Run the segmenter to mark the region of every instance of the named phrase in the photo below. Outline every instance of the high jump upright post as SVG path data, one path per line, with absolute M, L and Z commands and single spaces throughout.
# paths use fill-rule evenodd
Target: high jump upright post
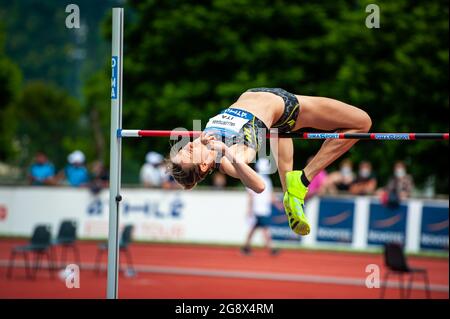
M 120 193 L 121 177 L 121 138 L 117 135 L 118 130 L 122 128 L 122 87 L 123 65 L 123 40 L 124 12 L 124 8 L 113 8 L 112 15 L 112 55 L 111 64 L 112 68 L 111 81 L 111 120 L 110 143 L 110 180 L 109 217 L 108 250 L 107 275 L 107 299 L 118 299 L 118 282 L 119 260 L 119 238 L 118 234 L 119 220 L 119 212 L 121 197 Z

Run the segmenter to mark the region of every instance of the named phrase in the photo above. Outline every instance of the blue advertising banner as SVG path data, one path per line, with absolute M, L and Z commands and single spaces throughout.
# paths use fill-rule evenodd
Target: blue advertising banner
M 270 222 L 269 226 L 271 233 L 272 240 L 277 241 L 293 241 L 300 242 L 301 236 L 297 235 L 290 229 L 286 215 L 282 206 L 272 205 L 272 212 L 270 218 Z
M 369 220 L 368 243 L 370 245 L 381 245 L 393 242 L 404 245 L 406 233 L 407 206 L 402 204 L 396 209 L 389 208 L 379 203 L 371 203 L 370 206 Z
M 449 206 L 427 206 L 423 205 L 422 216 L 421 231 L 420 240 L 420 249 L 429 249 L 448 250 L 449 246 Z
M 320 200 L 317 236 L 317 241 L 322 242 L 329 242 L 350 243 L 352 242 L 354 221 L 354 214 L 355 204 L 353 199 L 345 199 L 324 198 Z

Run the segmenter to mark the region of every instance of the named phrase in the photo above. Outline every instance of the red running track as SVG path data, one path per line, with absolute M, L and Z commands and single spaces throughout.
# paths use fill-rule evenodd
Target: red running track
M 364 284 L 367 275 L 365 271 L 367 264 L 376 264 L 381 266 L 381 279 L 384 272 L 382 255 L 300 250 L 282 250 L 278 256 L 270 256 L 266 250 L 256 249 L 251 256 L 242 256 L 237 248 L 228 248 L 207 246 L 148 244 L 134 244 L 131 248 L 134 263 L 138 271 L 137 277 L 128 277 L 122 274 L 119 279 L 119 298 L 196 298 L 200 299 L 213 298 L 285 298 L 294 299 L 317 298 L 379 298 L 380 290 L 366 288 Z M 43 269 L 39 271 L 36 280 L 28 280 L 22 267 L 15 268 L 12 280 L 6 278 L 6 265 L 11 248 L 25 241 L 1 239 L 0 244 L 0 298 L 106 298 L 106 272 L 97 275 L 91 270 L 95 257 L 97 244 L 93 242 L 79 242 L 82 263 L 80 289 L 67 289 L 64 280 L 59 278 L 51 279 L 47 270 Z M 409 263 L 414 267 L 422 267 L 428 270 L 432 289 L 431 298 L 448 298 L 449 270 L 448 259 L 409 257 Z M 390 277 L 390 286 L 386 293 L 386 298 L 400 298 L 396 277 Z M 425 298 L 425 292 L 422 288 L 421 278 L 416 278 L 411 298 Z M 106 254 L 103 260 L 103 267 L 106 267 Z M 61 251 L 57 249 L 56 254 L 60 257 Z

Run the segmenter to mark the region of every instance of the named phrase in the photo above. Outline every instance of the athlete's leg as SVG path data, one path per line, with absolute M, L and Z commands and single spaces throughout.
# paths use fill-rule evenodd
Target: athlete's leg
M 310 231 L 310 227 L 304 212 L 304 203 L 308 190 L 308 181 L 310 181 L 321 171 L 347 151 L 358 140 L 330 140 L 325 141 L 319 151 L 302 171 L 292 171 L 286 173 L 286 191 L 283 200 L 290 227 L 296 234 L 307 235 Z M 297 96 L 300 106 L 300 110 L 294 130 L 305 128 L 312 128 L 329 131 L 334 130 L 345 133 L 351 133 L 366 132 L 370 129 L 371 123 L 370 117 L 363 111 L 357 108 L 339 101 L 331 99 L 318 97 Z
M 273 248 L 272 245 L 271 235 L 269 227 L 264 227 L 263 229 L 263 233 L 265 244 L 265 248 L 269 249 L 269 250 Z
M 368 132 L 371 126 L 371 120 L 367 113 L 362 110 L 350 105 L 330 98 L 303 96 L 297 96 L 301 107 L 299 113 L 295 130 L 306 127 L 329 131 L 334 130 L 341 133 L 363 133 Z M 319 151 L 303 170 L 308 180 L 310 180 L 329 165 L 350 149 L 358 140 L 346 140 L 330 139 L 325 141 Z
M 285 179 L 286 173 L 293 170 L 293 160 L 294 150 L 293 143 L 292 139 L 286 138 L 272 138 L 270 140 L 271 150 L 275 159 L 277 165 L 281 183 L 282 185 L 283 192 L 287 191 L 286 190 L 286 183 Z
M 255 224 L 250 230 L 247 236 L 244 246 L 244 248 L 249 249 L 251 244 L 251 240 L 254 234 L 257 227 L 256 226 Z

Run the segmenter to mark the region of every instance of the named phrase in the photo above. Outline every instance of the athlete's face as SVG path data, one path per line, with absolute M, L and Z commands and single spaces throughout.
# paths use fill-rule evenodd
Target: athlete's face
M 200 165 L 202 171 L 208 170 L 214 163 L 214 151 L 208 149 L 208 147 L 201 142 L 200 138 L 196 138 L 193 142 L 190 142 L 179 151 L 174 160 L 183 167 L 188 167 L 193 165 Z

